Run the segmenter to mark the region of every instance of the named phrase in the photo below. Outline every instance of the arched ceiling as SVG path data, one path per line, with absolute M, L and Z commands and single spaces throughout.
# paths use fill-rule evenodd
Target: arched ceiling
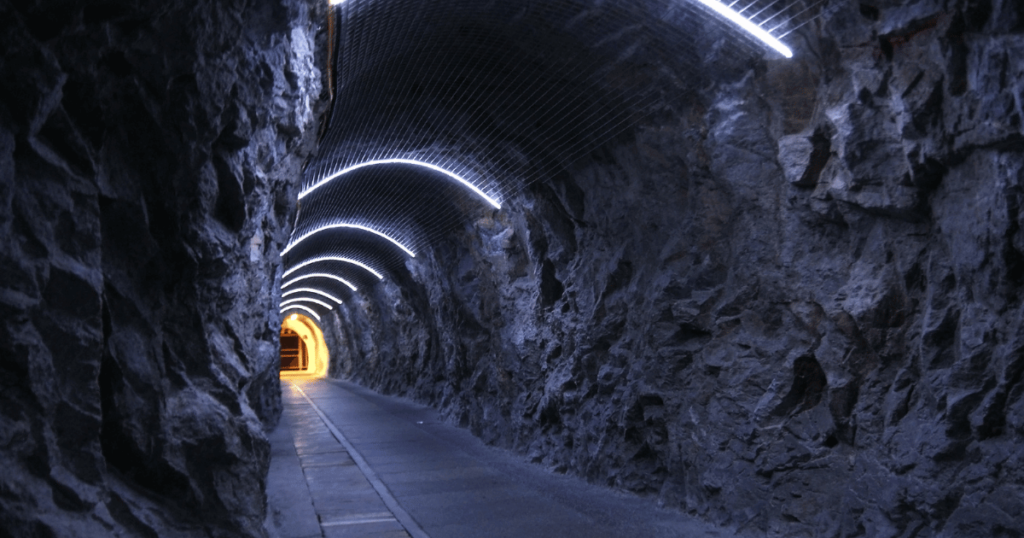
M 819 0 L 740 0 L 719 5 L 715 0 L 557 0 L 502 2 L 487 0 L 344 0 L 331 8 L 333 99 L 328 125 L 316 155 L 305 171 L 293 235 L 283 254 L 286 273 L 281 290 L 300 305 L 323 312 L 324 292 L 344 301 L 355 291 L 405 269 L 405 261 L 448 232 L 487 212 L 500 211 L 504 201 L 530 183 L 552 176 L 628 130 L 662 106 L 668 93 L 684 95 L 715 77 L 711 71 L 732 69 L 766 55 L 786 55 L 784 46 L 758 41 L 753 32 L 770 42 L 814 19 Z M 708 69 L 708 47 L 714 48 L 714 69 Z

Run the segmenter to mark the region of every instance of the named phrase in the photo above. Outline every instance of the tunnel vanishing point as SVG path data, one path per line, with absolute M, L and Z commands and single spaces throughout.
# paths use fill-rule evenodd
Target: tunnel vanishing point
M 281 376 L 301 367 L 434 406 L 449 421 L 542 467 L 637 495 L 744 536 L 1021 537 L 1024 530 L 1024 4 L 1018 0 L 390 0 L 96 0 L 0 0 L 0 537 L 141 536 L 265 536 L 268 440 L 281 414 Z

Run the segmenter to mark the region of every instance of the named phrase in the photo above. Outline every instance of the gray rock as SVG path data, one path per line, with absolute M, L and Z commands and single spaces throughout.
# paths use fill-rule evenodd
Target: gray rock
M 758 536 L 1011 536 L 1024 533 L 1020 461 L 1024 444 L 1022 262 L 1021 201 L 1024 147 L 1021 143 L 1020 10 L 1014 2 L 835 2 L 831 2 L 790 66 L 768 59 L 708 81 L 695 97 L 660 88 L 667 114 L 638 125 L 631 138 L 601 149 L 602 158 L 567 166 L 562 175 L 533 186 L 407 264 L 409 272 L 368 292 L 324 320 L 334 363 L 330 373 L 438 406 L 450 420 L 556 471 L 656 497 L 658 502 Z M 704 62 L 724 53 L 712 47 Z
M 264 487 L 269 454 L 264 428 L 274 424 L 281 410 L 276 371 L 276 254 L 287 234 L 289 213 L 276 210 L 278 192 L 294 194 L 300 167 L 314 142 L 322 80 L 312 54 L 324 5 L 289 1 L 252 5 L 110 2 L 60 6 L 31 2 L 0 2 L 0 239 L 0 465 L 0 534 L 7 536 L 262 536 Z

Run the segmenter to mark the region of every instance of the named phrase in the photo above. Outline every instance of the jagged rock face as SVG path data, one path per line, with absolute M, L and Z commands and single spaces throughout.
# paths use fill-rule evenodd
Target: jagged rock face
M 1014 0 L 967 2 L 855 2 L 835 0 L 793 61 L 765 60 L 750 71 L 704 88 L 696 99 L 664 103 L 666 113 L 639 126 L 632 141 L 611 145 L 558 178 L 534 185 L 496 212 L 408 263 L 409 273 L 382 284 L 324 321 L 334 374 L 430 402 L 489 442 L 514 448 L 540 463 L 599 482 L 655 496 L 662 502 L 748 533 L 793 536 L 1016 536 L 1024 531 L 1024 382 L 1024 233 L 1021 229 L 1024 188 L 1024 139 L 1021 125 L 1024 60 L 1024 9 Z
M 323 16 L 321 2 L 171 2 L 112 1 L 100 3 L 0 2 L 0 301 L 0 536 L 215 535 L 261 535 L 265 509 L 264 485 L 269 452 L 261 421 L 273 425 L 280 410 L 274 294 L 278 251 L 286 237 L 300 167 L 314 137 L 322 77 L 313 56 L 315 35 Z

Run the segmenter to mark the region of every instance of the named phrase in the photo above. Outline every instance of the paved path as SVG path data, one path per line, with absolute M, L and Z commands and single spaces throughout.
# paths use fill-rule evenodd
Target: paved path
M 658 509 L 651 500 L 588 484 L 570 476 L 556 475 L 509 452 L 486 446 L 466 431 L 438 421 L 437 411 L 399 399 L 382 396 L 356 385 L 335 380 L 293 378 L 281 380 L 285 410 L 281 424 L 271 436 L 272 458 L 268 487 L 270 529 L 281 538 L 341 537 L 392 538 L 488 538 L 717 537 L 732 536 L 730 529 L 715 530 L 675 512 Z

